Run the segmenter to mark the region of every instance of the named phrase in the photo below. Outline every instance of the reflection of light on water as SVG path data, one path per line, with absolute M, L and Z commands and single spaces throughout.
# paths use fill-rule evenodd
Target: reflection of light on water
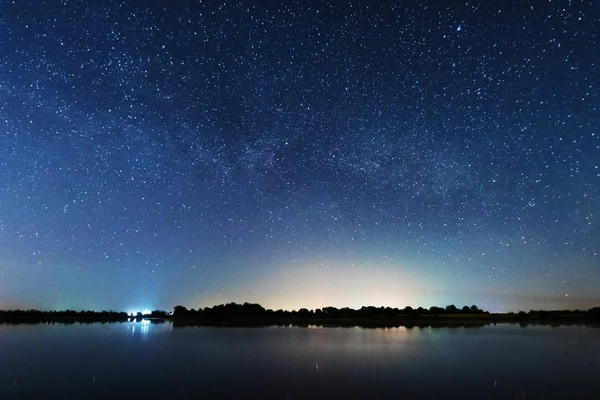
M 138 320 L 132 319 L 131 321 L 131 325 L 127 327 L 127 329 L 132 331 L 131 332 L 132 337 L 135 337 L 136 331 L 136 329 L 139 325 L 139 331 L 142 338 L 143 340 L 147 337 L 151 323 L 151 321 L 147 319 L 144 319 L 140 321 Z
M 141 335 L 144 340 L 147 337 L 149 329 L 150 323 L 150 321 L 148 320 L 142 320 L 141 323 Z

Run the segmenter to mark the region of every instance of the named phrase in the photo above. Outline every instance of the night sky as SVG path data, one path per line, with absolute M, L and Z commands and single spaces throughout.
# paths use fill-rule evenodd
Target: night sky
M 596 1 L 248 1 L 2 1 L 0 10 L 0 308 L 168 310 L 178 303 L 194 308 L 229 302 L 257 302 L 268 308 L 391 306 L 476 305 L 491 311 L 592 307 L 600 304 L 600 2 Z

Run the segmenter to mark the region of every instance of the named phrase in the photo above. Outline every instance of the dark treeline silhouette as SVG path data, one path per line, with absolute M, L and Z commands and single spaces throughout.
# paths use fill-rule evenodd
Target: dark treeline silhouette
M 600 307 L 584 311 L 575 310 L 539 311 L 499 314 L 491 314 L 474 305 L 460 308 L 453 305 L 444 307 L 416 308 L 409 307 L 401 308 L 364 306 L 359 309 L 327 307 L 321 309 L 311 310 L 304 308 L 292 311 L 266 309 L 258 304 L 245 303 L 243 304 L 229 303 L 210 307 L 191 309 L 179 305 L 174 308 L 172 319 L 175 326 L 198 325 L 283 325 L 290 324 L 300 326 L 309 325 L 368 326 L 423 326 L 447 326 L 484 325 L 497 322 L 532 323 L 585 323 L 600 321 Z
M 544 321 L 559 321 L 563 320 L 567 321 L 571 319 L 585 318 L 585 319 L 593 321 L 600 321 L 600 307 L 595 307 L 586 311 L 576 310 L 554 310 L 550 311 L 542 310 L 531 310 L 528 312 L 521 311 L 517 313 L 502 314 L 503 316 L 507 316 L 521 320 Z
M 359 309 L 329 307 L 313 310 L 303 308 L 291 311 L 266 309 L 258 304 L 247 303 L 241 304 L 229 303 L 191 310 L 179 305 L 174 308 L 173 313 L 159 310 L 155 310 L 148 314 L 130 315 L 124 312 L 108 311 L 79 311 L 0 310 L 0 323 L 65 323 L 122 322 L 133 320 L 149 319 L 153 322 L 172 320 L 175 326 L 199 325 L 248 326 L 288 325 L 306 326 L 310 325 L 333 326 L 362 326 L 366 327 L 385 326 L 472 326 L 506 322 L 524 325 L 541 323 L 546 324 L 600 324 L 600 306 L 585 311 L 577 310 L 532 311 L 513 313 L 489 313 L 474 305 L 461 308 L 451 305 L 445 307 L 415 308 L 409 307 L 400 308 L 364 306 Z
M 260 304 L 243 303 L 245 304 L 228 303 L 223 305 L 217 305 L 211 308 L 207 307 L 203 309 L 189 309 L 180 305 L 175 307 L 173 313 L 174 318 L 200 319 L 217 321 L 231 319 L 274 318 L 289 318 L 287 317 L 314 319 L 382 319 L 400 317 L 408 317 L 412 318 L 424 316 L 431 317 L 443 315 L 485 315 L 490 314 L 474 305 L 470 307 L 466 306 L 460 309 L 452 304 L 444 308 L 434 307 L 427 309 L 421 307 L 414 309 L 410 306 L 402 309 L 387 307 L 364 306 L 360 309 L 327 307 L 321 309 L 311 310 L 304 308 L 294 311 L 265 309 Z
M 52 311 L 28 310 L 0 310 L 0 322 L 9 323 L 34 323 L 57 322 L 65 323 L 78 322 L 124 322 L 130 319 L 140 319 L 144 318 L 159 319 L 163 319 L 170 314 L 164 311 L 156 310 L 146 315 L 139 313 L 134 316 L 130 316 L 127 312 L 105 311 L 76 311 L 72 310 Z

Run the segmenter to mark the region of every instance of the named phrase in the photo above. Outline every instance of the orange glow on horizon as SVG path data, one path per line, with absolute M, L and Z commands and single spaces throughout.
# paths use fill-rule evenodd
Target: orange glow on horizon
M 334 263 L 325 266 L 321 263 L 308 263 L 301 266 L 283 268 L 276 274 L 254 282 L 249 282 L 228 292 L 199 294 L 189 306 L 193 308 L 211 306 L 231 302 L 241 303 L 245 302 L 260 303 L 264 308 L 294 310 L 302 308 L 315 309 L 329 306 L 357 308 L 364 306 L 385 306 L 402 308 L 408 305 L 421 305 L 429 302 L 427 298 L 431 298 L 433 287 L 425 287 L 424 280 L 421 276 L 409 269 L 403 274 L 397 272 L 398 266 L 387 268 L 365 264 L 352 269 L 336 268 Z

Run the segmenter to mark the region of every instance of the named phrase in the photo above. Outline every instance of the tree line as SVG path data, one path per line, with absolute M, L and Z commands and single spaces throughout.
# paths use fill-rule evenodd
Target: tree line
M 247 303 L 242 304 L 228 303 L 205 308 L 189 309 L 180 305 L 174 307 L 172 317 L 173 321 L 196 321 L 201 324 L 226 323 L 277 323 L 294 322 L 323 323 L 332 322 L 336 323 L 344 321 L 362 323 L 366 321 L 372 322 L 393 323 L 405 321 L 433 321 L 441 319 L 445 321 L 458 320 L 497 322 L 543 321 L 556 322 L 600 321 L 600 306 L 585 311 L 577 310 L 554 310 L 550 311 L 538 310 L 532 310 L 528 312 L 492 314 L 475 305 L 459 307 L 452 305 L 444 307 L 433 306 L 427 309 L 422 307 L 414 308 L 409 306 L 402 308 L 364 306 L 359 309 L 328 307 L 312 310 L 304 308 L 291 311 L 266 309 L 259 304 Z
M 415 309 L 409 306 L 402 308 L 364 306 L 359 309 L 328 307 L 312 310 L 305 308 L 291 311 L 266 309 L 260 305 L 247 302 L 243 304 L 231 303 L 196 309 L 189 309 L 180 305 L 174 307 L 173 318 L 195 318 L 211 320 L 234 318 L 271 317 L 317 318 L 332 319 L 347 318 L 356 319 L 391 318 L 405 316 L 415 317 L 420 316 L 457 315 L 490 314 L 475 305 L 459 308 L 454 305 L 449 305 L 443 308 L 435 306 L 428 309 L 421 307 Z
M 528 312 L 493 314 L 481 309 L 475 305 L 459 307 L 449 305 L 445 307 L 415 308 L 409 306 L 402 308 L 363 306 L 359 309 L 328 307 L 311 310 L 304 308 L 291 311 L 266 309 L 259 304 L 245 302 L 244 304 L 230 303 L 195 309 L 189 309 L 181 305 L 175 306 L 172 313 L 160 310 L 154 310 L 147 314 L 138 313 L 134 316 L 125 312 L 109 311 L 76 311 L 72 310 L 52 311 L 28 310 L 0 310 L 0 322 L 10 323 L 79 322 L 122 322 L 147 318 L 154 320 L 172 320 L 176 322 L 189 321 L 199 324 L 252 324 L 293 323 L 297 322 L 306 323 L 353 322 L 362 323 L 366 321 L 377 323 L 445 319 L 443 320 L 462 319 L 495 322 L 516 322 L 545 321 L 553 322 L 574 321 L 600 321 L 600 306 L 585 311 L 577 310 L 532 310 Z
M 77 311 L 71 310 L 49 311 L 43 311 L 31 309 L 29 310 L 0 310 L 0 321 L 11 322 L 31 322 L 35 323 L 40 322 L 124 322 L 130 319 L 155 318 L 166 318 L 169 314 L 167 311 L 155 310 L 148 314 L 137 313 L 137 315 L 132 316 L 125 312 L 109 311 L 95 311 L 87 310 Z

